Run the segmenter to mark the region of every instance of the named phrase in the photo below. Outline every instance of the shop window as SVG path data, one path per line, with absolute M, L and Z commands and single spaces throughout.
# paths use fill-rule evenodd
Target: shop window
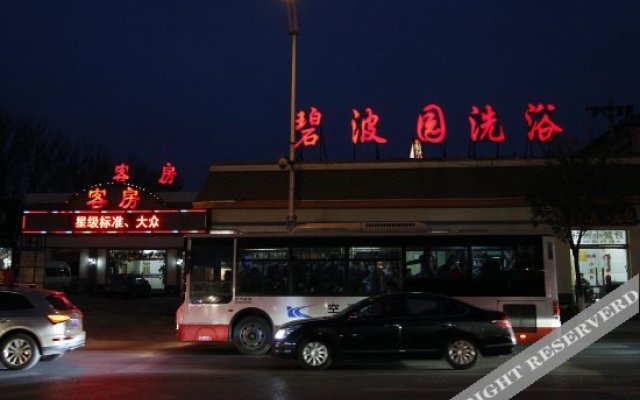
M 592 294 L 590 300 L 596 300 L 618 286 L 626 282 L 629 276 L 628 263 L 628 247 L 626 231 L 622 230 L 591 230 L 584 233 L 579 254 L 579 268 L 585 283 L 589 286 L 587 292 Z M 578 231 L 573 231 L 574 237 L 577 237 Z
M 163 290 L 165 286 L 166 272 L 166 260 L 167 254 L 166 250 L 108 250 L 108 260 L 109 272 L 111 276 L 121 274 L 140 275 L 149 282 L 153 290 Z

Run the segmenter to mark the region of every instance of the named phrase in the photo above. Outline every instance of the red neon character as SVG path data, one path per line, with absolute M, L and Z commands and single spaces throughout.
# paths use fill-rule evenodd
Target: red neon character
M 503 142 L 505 139 L 505 135 L 503 127 L 498 124 L 497 114 L 493 109 L 491 105 L 485 105 L 485 111 L 481 112 L 479 108 L 475 106 L 472 106 L 469 116 L 470 128 L 470 137 L 473 142 L 488 140 L 492 142 Z
M 316 128 L 320 126 L 322 115 L 315 107 L 311 107 L 307 118 L 305 111 L 298 112 L 295 123 L 295 128 L 297 132 L 300 132 L 300 140 L 294 144 L 294 148 L 298 148 L 301 144 L 305 147 L 310 146 L 315 146 L 320 137 L 316 131 Z
M 97 216 L 88 216 L 87 221 L 87 228 L 92 229 L 97 229 L 99 226 L 99 217 Z
M 169 162 L 167 162 L 164 167 L 163 165 L 162 174 L 157 183 L 169 185 L 173 184 L 174 180 L 174 179 L 177 175 L 176 168 Z
M 77 216 L 74 225 L 76 229 L 83 229 L 87 227 L 87 217 L 85 216 Z
M 159 226 L 159 219 L 154 213 L 149 219 L 149 228 L 158 228 Z
M 115 169 L 115 174 L 112 180 L 116 182 L 124 182 L 128 180 L 130 178 L 128 174 L 129 170 L 129 166 L 127 164 L 123 163 L 121 164 L 116 166 Z
M 422 112 L 419 116 L 417 122 L 417 137 L 423 142 L 437 144 L 442 142 L 446 136 L 446 127 L 444 115 L 442 109 L 438 105 L 430 104 L 423 108 Z
M 555 106 L 552 104 L 545 105 L 541 104 L 536 105 L 528 104 L 527 110 L 525 113 L 525 119 L 529 128 L 528 133 L 528 140 L 533 142 L 536 138 L 541 142 L 551 141 L 553 134 L 563 132 L 563 129 L 551 120 L 551 112 L 555 110 Z M 533 118 L 531 114 L 538 114 L 537 118 Z
M 370 142 L 373 141 L 379 144 L 387 143 L 388 139 L 377 135 L 377 128 L 376 126 L 379 120 L 379 116 L 373 113 L 371 108 L 367 107 L 365 110 L 366 116 L 362 115 L 358 110 L 354 109 L 352 110 L 353 114 L 353 118 L 351 120 L 351 135 L 353 144 Z
M 143 215 L 142 215 L 136 219 L 136 228 L 148 228 L 148 224 L 149 224 L 148 218 Z
M 300 139 L 293 147 L 297 149 L 300 145 L 305 147 L 310 146 L 315 146 L 320 137 L 315 129 L 319 127 L 322 120 L 322 114 L 316 107 L 311 107 L 308 119 L 305 112 L 301 111 L 296 114 L 296 131 L 300 133 Z
M 136 228 L 158 228 L 159 226 L 159 219 L 155 214 L 148 218 L 146 216 L 142 215 L 136 219 Z
M 128 227 L 128 225 L 125 221 L 123 216 L 114 216 L 113 218 L 113 222 L 112 227 L 116 229 L 120 229 Z
M 109 202 L 106 198 L 106 189 L 96 188 L 88 191 L 88 196 L 90 200 L 85 203 L 93 209 L 101 209 Z
M 135 209 L 140 199 L 139 191 L 134 189 L 128 186 L 127 189 L 123 190 L 122 195 L 122 199 L 120 203 L 119 202 L 119 207 L 125 209 Z

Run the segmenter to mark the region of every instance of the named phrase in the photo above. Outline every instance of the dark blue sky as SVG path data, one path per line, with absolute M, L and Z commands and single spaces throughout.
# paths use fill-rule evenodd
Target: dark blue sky
M 160 168 L 165 161 L 172 161 L 186 179 L 187 189 L 199 189 L 212 162 L 274 162 L 288 153 L 289 119 L 290 42 L 283 0 L 169 0 L 102 1 L 0 0 L 0 107 L 17 114 L 39 119 L 73 139 L 105 148 L 118 158 L 133 154 Z M 298 52 L 298 106 L 303 109 L 313 105 L 323 111 L 323 125 L 329 160 L 351 159 L 350 128 L 351 109 L 371 106 L 380 116 L 379 133 L 391 142 L 379 150 L 383 159 L 406 158 L 419 111 L 430 102 L 443 107 L 448 127 L 447 152 L 450 157 L 465 157 L 469 130 L 467 116 L 472 105 L 492 104 L 508 134 L 500 154 L 523 154 L 526 129 L 523 114 L 528 102 L 553 103 L 557 106 L 555 121 L 565 128 L 565 134 L 582 139 L 598 133 L 606 126 L 604 118 L 593 120 L 584 107 L 606 104 L 611 97 L 617 104 L 640 104 L 640 0 L 458 0 L 298 0 L 299 41 Z M 488 144 L 477 149 L 480 154 L 493 155 L 496 148 Z M 439 149 L 427 148 L 427 155 L 439 155 Z M 371 158 L 366 151 L 359 153 L 359 159 Z

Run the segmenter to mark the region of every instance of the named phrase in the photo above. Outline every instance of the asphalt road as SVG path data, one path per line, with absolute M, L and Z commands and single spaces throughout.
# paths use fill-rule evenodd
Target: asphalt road
M 86 348 L 72 352 L 55 361 L 43 362 L 26 371 L 0 371 L 0 399 L 78 400 L 129 399 L 149 400 L 182 399 L 243 399 L 311 400 L 316 399 L 449 399 L 508 359 L 508 357 L 481 359 L 474 369 L 467 371 L 453 371 L 442 361 L 372 362 L 345 363 L 327 371 L 306 371 L 299 369 L 295 361 L 275 359 L 269 356 L 254 357 L 242 356 L 229 346 L 180 343 L 173 340 L 174 326 L 173 312 L 178 299 L 167 297 L 155 297 L 151 299 L 111 300 L 79 296 L 73 299 L 84 311 L 88 342 Z M 515 398 L 522 399 L 599 399 L 635 399 L 640 397 L 640 321 L 634 321 L 615 331 L 534 384 Z

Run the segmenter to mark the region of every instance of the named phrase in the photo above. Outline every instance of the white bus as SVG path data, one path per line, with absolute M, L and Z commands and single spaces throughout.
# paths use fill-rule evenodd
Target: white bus
M 333 315 L 363 298 L 388 291 L 433 292 L 448 295 L 482 308 L 504 311 L 510 316 L 519 343 L 531 343 L 560 325 L 560 312 L 557 293 L 553 238 L 545 236 L 432 236 L 392 233 L 382 234 L 316 233 L 200 235 L 186 237 L 186 251 L 184 299 L 176 314 L 177 340 L 193 342 L 231 342 L 244 354 L 264 354 L 269 350 L 273 334 L 281 324 L 293 320 Z

